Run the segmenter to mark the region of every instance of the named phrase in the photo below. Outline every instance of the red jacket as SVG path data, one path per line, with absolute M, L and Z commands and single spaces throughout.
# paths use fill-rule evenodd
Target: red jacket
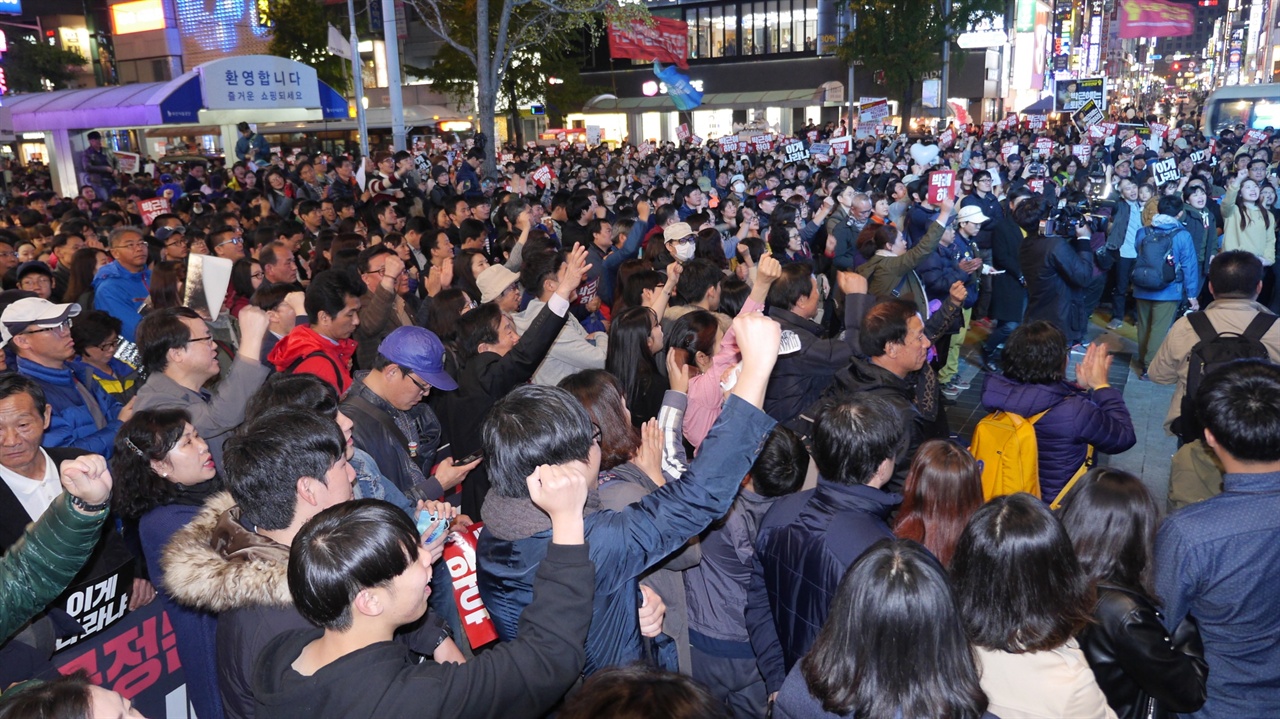
M 299 325 L 277 343 L 268 356 L 268 361 L 280 372 L 313 374 L 335 387 L 341 397 L 353 382 L 350 371 L 351 361 L 358 343 L 351 339 L 334 341 L 317 333 L 308 325 Z

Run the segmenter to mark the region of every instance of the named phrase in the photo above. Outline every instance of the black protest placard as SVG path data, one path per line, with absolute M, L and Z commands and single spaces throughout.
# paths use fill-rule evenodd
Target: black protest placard
M 1171 157 L 1160 160 L 1152 164 L 1152 174 L 1158 188 L 1170 181 L 1177 181 L 1180 177 L 1176 158 Z
M 1102 121 L 1105 117 L 1102 111 L 1091 98 L 1072 114 L 1072 119 L 1078 128 L 1084 130 Z

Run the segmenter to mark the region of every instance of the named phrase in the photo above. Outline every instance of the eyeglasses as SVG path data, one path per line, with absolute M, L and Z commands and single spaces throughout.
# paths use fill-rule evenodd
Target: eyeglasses
M 176 237 L 178 238 L 171 239 L 165 243 L 165 247 L 167 248 L 183 246 L 190 246 L 190 241 L 186 239 L 181 237 Z
M 693 244 L 696 240 L 696 235 L 690 235 L 685 237 L 668 241 L 672 244 L 679 245 Z
M 196 337 L 192 338 L 187 341 L 188 344 L 201 342 L 205 342 L 209 344 L 214 344 L 214 339 L 211 335 L 207 335 L 202 337 Z
M 417 380 L 411 373 L 406 371 L 404 374 L 415 386 L 417 388 L 421 395 L 427 395 L 430 390 L 430 386 Z
M 376 269 L 371 268 L 364 274 L 373 274 L 378 275 L 385 276 L 385 264 L 384 266 Z
M 20 333 L 26 335 L 32 335 L 49 332 L 59 335 L 63 335 L 68 334 L 73 324 L 71 319 L 67 319 L 58 325 L 51 327 L 44 327 L 32 330 L 28 330 Z
M 114 245 L 112 249 L 119 249 L 133 251 L 146 247 L 146 243 L 142 241 L 134 241 L 136 242 L 125 243 Z
M 119 347 L 120 339 L 118 336 L 111 340 L 95 347 L 105 353 L 114 354 Z
M 253 279 L 259 280 L 264 279 L 265 275 L 263 272 L 252 272 L 250 276 L 252 280 Z
M 229 244 L 234 244 L 239 245 L 243 244 L 243 240 L 239 237 L 235 237 L 222 242 L 215 245 L 215 249 L 224 245 Z
M 11 251 L 7 252 L 0 252 L 0 258 L 11 258 L 16 257 L 16 253 Z

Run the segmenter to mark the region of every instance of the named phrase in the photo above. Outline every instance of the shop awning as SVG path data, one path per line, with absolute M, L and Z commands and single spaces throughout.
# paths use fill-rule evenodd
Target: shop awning
M 203 104 L 199 76 L 194 72 L 188 72 L 171 81 L 21 95 L 6 97 L 0 111 L 0 127 L 13 132 L 141 127 L 174 123 L 194 123 Z
M 342 116 L 333 119 L 327 111 L 324 123 L 310 122 L 279 122 L 262 124 L 261 129 L 265 132 L 279 133 L 288 132 L 302 132 L 318 130 L 353 130 L 357 128 L 357 118 L 347 116 L 344 105 Z M 434 105 L 405 105 L 403 115 L 406 128 L 431 125 L 440 120 L 453 120 L 465 118 L 457 110 L 450 106 Z M 390 128 L 392 119 L 390 108 L 371 108 L 366 111 L 366 121 L 369 127 L 380 128 Z
M 762 106 L 785 107 L 804 107 L 824 104 L 825 91 L 819 88 L 780 91 L 733 93 L 712 93 L 703 95 L 703 101 L 697 110 L 726 109 L 743 109 Z M 675 111 L 676 107 L 667 95 L 650 97 L 626 98 L 596 97 L 584 107 L 584 112 L 625 112 L 629 111 L 650 112 Z

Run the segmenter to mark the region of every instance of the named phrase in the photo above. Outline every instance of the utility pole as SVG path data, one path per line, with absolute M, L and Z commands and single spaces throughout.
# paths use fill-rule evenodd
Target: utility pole
M 858 106 L 855 93 L 855 71 L 854 62 L 851 60 L 848 65 L 847 85 L 848 99 L 848 119 L 847 128 L 852 135 L 856 114 L 856 109 Z M 849 29 L 850 33 L 856 31 L 857 23 L 857 14 L 850 12 L 850 25 Z
M 940 127 L 945 128 L 948 123 L 947 118 L 948 111 L 950 59 L 949 16 L 952 8 L 951 0 L 943 0 L 944 41 L 942 52 L 942 71 L 940 87 Z
M 369 156 L 367 120 L 364 105 L 364 92 L 360 52 L 355 20 L 354 0 L 347 0 L 350 28 L 351 58 L 353 81 L 359 140 L 361 151 L 361 162 Z
M 395 8 L 395 0 L 381 0 L 383 8 L 383 26 L 387 71 L 390 109 L 392 126 L 393 145 L 392 151 L 406 150 L 406 132 L 403 109 L 401 70 Z

